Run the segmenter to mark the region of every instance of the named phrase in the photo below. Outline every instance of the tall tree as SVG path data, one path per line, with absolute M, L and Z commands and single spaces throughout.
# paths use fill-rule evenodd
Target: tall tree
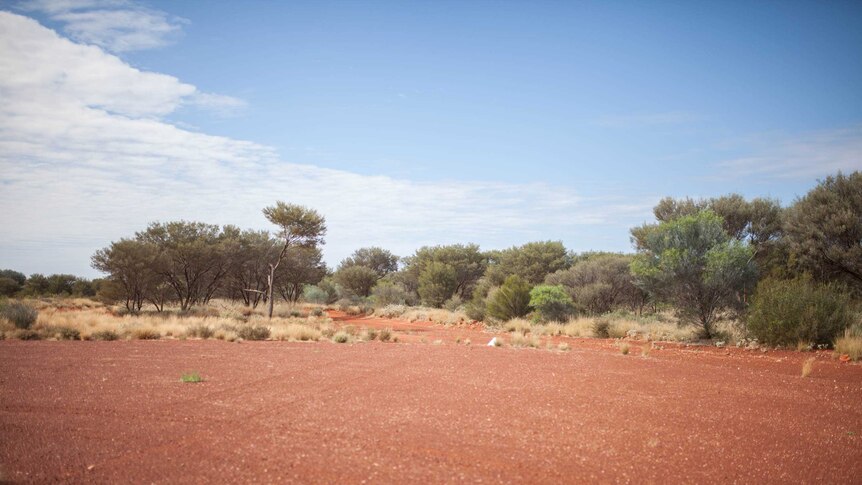
M 323 237 L 326 232 L 325 218 L 314 210 L 298 205 L 277 201 L 275 206 L 270 206 L 263 209 L 264 216 L 272 223 L 278 227 L 277 237 L 281 240 L 281 249 L 277 256 L 268 264 L 269 270 L 267 281 L 268 318 L 272 318 L 274 304 L 273 299 L 273 290 L 276 282 L 275 278 L 277 269 L 286 256 L 289 248 L 298 247 L 314 248 L 325 243 Z
M 339 266 L 340 269 L 356 266 L 362 266 L 375 271 L 378 280 L 398 270 L 398 264 L 399 258 L 387 250 L 377 247 L 358 248 L 350 257 L 343 260 Z

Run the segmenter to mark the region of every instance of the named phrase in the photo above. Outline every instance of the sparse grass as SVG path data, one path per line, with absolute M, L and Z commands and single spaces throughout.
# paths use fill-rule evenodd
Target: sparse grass
M 806 352 L 811 350 L 814 348 L 814 344 L 812 343 L 800 340 L 801 341 L 798 341 L 796 346 L 796 350 L 800 352 Z
M 845 332 L 845 336 L 838 338 L 835 342 L 835 351 L 840 355 L 847 355 L 853 361 L 859 361 L 862 357 L 862 336 L 854 335 L 849 332 Z
M 192 372 L 190 373 L 184 373 L 181 377 L 181 382 L 186 383 L 198 383 L 203 382 L 203 378 L 196 372 Z
M 514 347 L 526 347 L 535 348 L 539 346 L 539 339 L 533 336 L 528 336 L 517 332 L 512 334 L 509 340 L 510 345 Z
M 212 338 L 216 333 L 214 329 L 208 325 L 203 323 L 200 323 L 189 326 L 185 333 L 185 337 L 205 339 Z
M 255 324 L 251 325 L 240 326 L 237 331 L 238 337 L 244 340 L 265 340 L 269 338 L 271 334 L 271 331 L 269 327 L 262 325 Z
M 569 351 L 571 348 L 569 344 L 565 342 L 561 342 L 557 347 L 558 350 L 563 351 Z
M 628 355 L 630 350 L 630 347 L 628 343 L 624 343 L 620 345 L 620 351 L 622 355 Z
M 382 342 L 387 342 L 391 340 L 392 338 L 392 333 L 391 329 L 387 328 L 381 329 L 378 335 L 378 339 Z
M 649 356 L 652 349 L 652 345 L 649 343 L 645 343 L 641 348 L 641 356 L 643 357 L 647 357 Z
M 464 345 L 468 346 L 472 344 L 471 340 L 468 338 L 469 339 L 465 339 L 463 343 L 464 343 Z
M 131 335 L 132 338 L 140 340 L 156 340 L 161 338 L 161 334 L 156 329 L 150 328 L 139 328 L 132 330 Z
M 533 330 L 533 324 L 529 321 L 525 319 L 519 318 L 515 318 L 505 322 L 503 325 L 503 330 L 507 332 L 515 332 L 525 334 Z
M 322 332 L 315 328 L 307 325 L 295 324 L 289 324 L 285 326 L 277 328 L 271 332 L 271 338 L 283 341 L 319 341 L 322 337 Z
M 119 339 L 119 335 L 115 331 L 109 330 L 99 330 L 89 335 L 89 340 L 108 341 L 113 341 Z
M 802 367 L 801 373 L 801 377 L 805 378 L 809 376 L 813 369 L 815 361 L 815 357 L 810 357 L 803 362 Z
M 376 329 L 372 328 L 365 328 L 361 334 L 361 339 L 365 341 L 371 341 L 375 340 L 378 336 L 378 332 Z
M 457 325 L 472 322 L 464 312 L 441 309 L 422 307 L 412 307 L 404 305 L 387 305 L 387 306 L 374 310 L 374 315 L 383 318 L 396 318 L 405 320 L 410 322 L 421 321 L 426 321 L 446 325 Z

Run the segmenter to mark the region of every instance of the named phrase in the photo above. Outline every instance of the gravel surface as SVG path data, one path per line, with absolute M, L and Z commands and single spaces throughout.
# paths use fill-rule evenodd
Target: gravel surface
M 643 358 L 635 342 L 629 355 L 622 355 L 611 340 L 571 340 L 571 352 L 454 344 L 458 330 L 435 329 L 450 338 L 443 343 L 319 343 L 188 341 L 48 342 L 0 341 L 0 480 L 31 482 L 220 482 L 385 483 L 489 482 L 740 483 L 862 483 L 862 365 L 837 363 L 821 353 L 809 378 L 800 378 L 801 363 L 812 354 L 728 350 L 678 346 L 655 350 Z M 195 384 L 181 383 L 182 373 L 199 371 L 205 382 Z

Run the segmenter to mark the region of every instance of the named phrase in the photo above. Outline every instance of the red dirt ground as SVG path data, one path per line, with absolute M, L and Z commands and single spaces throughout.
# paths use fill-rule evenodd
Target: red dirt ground
M 182 341 L 56 342 L 1 341 L 0 350 L 0 479 L 28 482 L 301 482 L 305 483 L 458 482 L 658 482 L 693 483 L 862 482 L 862 365 L 839 363 L 820 353 L 810 378 L 800 378 L 801 363 L 813 354 L 667 346 L 641 358 L 637 342 L 629 355 L 621 355 L 613 341 L 570 339 L 572 351 L 484 347 L 490 335 L 480 329 L 365 319 L 343 320 L 339 323 L 415 330 L 399 344 Z M 181 384 L 182 372 L 200 371 L 205 383 Z M 455 345 L 458 336 L 472 338 L 473 346 Z

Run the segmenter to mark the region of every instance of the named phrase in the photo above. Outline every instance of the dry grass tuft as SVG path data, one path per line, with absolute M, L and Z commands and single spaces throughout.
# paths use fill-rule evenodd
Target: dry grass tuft
M 856 335 L 852 335 L 850 332 L 846 332 L 844 337 L 841 337 L 836 340 L 834 345 L 836 353 L 849 356 L 850 360 L 855 361 L 862 359 L 862 336 Z
M 801 377 L 805 378 L 809 376 L 813 369 L 815 361 L 815 357 L 810 357 L 803 362 L 801 373 Z
M 517 332 L 513 333 L 509 340 L 510 345 L 514 347 L 526 347 L 535 348 L 539 346 L 539 339 L 533 336 L 528 336 Z
M 332 341 L 336 343 L 349 343 L 351 340 L 351 336 L 349 333 L 342 331 L 337 331 L 332 337 Z
M 446 325 L 458 325 L 473 322 L 463 312 L 432 308 L 422 307 L 412 307 L 404 305 L 388 305 L 374 311 L 374 315 L 383 318 L 396 318 L 405 320 L 410 322 L 423 321 Z
M 519 333 L 524 334 L 531 332 L 534 328 L 533 324 L 527 320 L 520 318 L 515 318 L 505 322 L 502 327 L 504 331 L 509 332 L 515 332 Z M 535 329 L 540 331 L 540 329 L 538 328 Z M 539 327 L 537 324 L 536 327 Z
M 565 342 L 561 342 L 557 347 L 558 350 L 563 351 L 569 351 L 571 348 L 569 344 Z
M 298 324 L 290 324 L 274 329 L 271 334 L 272 339 L 284 341 L 319 341 L 323 336 L 321 331 L 311 326 Z
M 624 343 L 620 345 L 620 351 L 622 355 L 628 355 L 630 350 L 630 347 L 628 343 Z
M 641 347 L 641 356 L 643 357 L 647 357 L 649 356 L 652 349 L 652 346 L 649 342 Z

